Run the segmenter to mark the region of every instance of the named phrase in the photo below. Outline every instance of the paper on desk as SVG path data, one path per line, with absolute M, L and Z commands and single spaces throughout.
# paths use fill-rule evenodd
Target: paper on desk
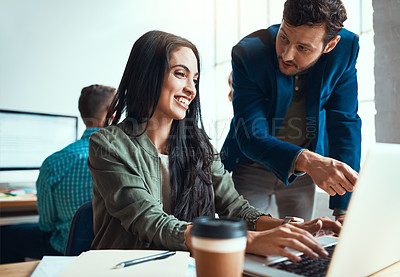
M 76 257 L 66 256 L 44 256 L 41 261 L 32 274 L 31 277 L 51 277 L 58 276 L 72 261 L 76 259 Z
M 93 250 L 86 252 L 84 252 L 73 261 L 59 276 L 62 277 L 79 276 L 92 277 L 133 276 L 180 276 L 185 277 L 188 265 L 189 252 L 177 251 L 176 254 L 165 259 L 151 261 L 118 269 L 112 269 L 115 265 L 121 262 L 144 257 L 161 253 L 166 251 L 144 250 Z

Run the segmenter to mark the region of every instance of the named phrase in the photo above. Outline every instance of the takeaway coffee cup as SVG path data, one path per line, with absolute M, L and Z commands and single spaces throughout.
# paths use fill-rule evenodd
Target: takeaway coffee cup
M 197 277 L 227 276 L 231 277 L 242 276 L 247 232 L 246 225 L 244 221 L 240 219 L 224 218 L 219 219 L 211 217 L 201 217 L 193 220 L 193 226 L 190 231 L 192 238 L 193 255 L 195 259 Z

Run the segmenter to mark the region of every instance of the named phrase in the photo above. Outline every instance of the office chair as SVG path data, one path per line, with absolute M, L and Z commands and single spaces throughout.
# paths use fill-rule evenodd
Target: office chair
M 92 202 L 88 201 L 83 204 L 75 213 L 71 223 L 68 236 L 67 243 L 64 255 L 67 256 L 76 256 L 81 254 L 82 252 L 90 250 L 91 244 L 94 238 L 93 225 L 93 215 Z

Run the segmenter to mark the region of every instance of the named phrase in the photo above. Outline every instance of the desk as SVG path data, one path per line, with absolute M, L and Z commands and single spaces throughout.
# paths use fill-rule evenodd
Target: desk
M 31 261 L 29 262 L 16 263 L 10 264 L 0 265 L 0 276 L 5 277 L 29 277 L 32 273 L 40 261 Z M 399 276 L 400 270 L 400 260 L 398 262 L 376 273 L 369 276 L 370 277 L 380 277 Z
M 0 265 L 0 276 L 5 277 L 29 277 L 33 272 L 37 266 L 39 264 L 40 260 L 36 260 L 36 261 L 23 262 L 19 263 L 15 263 Z
M 34 222 L 38 222 L 37 199 L 36 194 L 29 193 L 21 195 L 8 197 L 0 197 L 0 225 L 6 225 L 19 223 Z

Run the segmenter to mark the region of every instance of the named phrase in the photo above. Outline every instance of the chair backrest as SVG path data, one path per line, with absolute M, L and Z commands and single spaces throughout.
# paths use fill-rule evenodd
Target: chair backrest
M 92 201 L 88 201 L 81 206 L 75 213 L 70 226 L 66 248 L 64 254 L 67 256 L 76 256 L 81 254 L 82 252 L 90 250 L 91 244 L 94 238 L 93 225 L 93 216 Z

